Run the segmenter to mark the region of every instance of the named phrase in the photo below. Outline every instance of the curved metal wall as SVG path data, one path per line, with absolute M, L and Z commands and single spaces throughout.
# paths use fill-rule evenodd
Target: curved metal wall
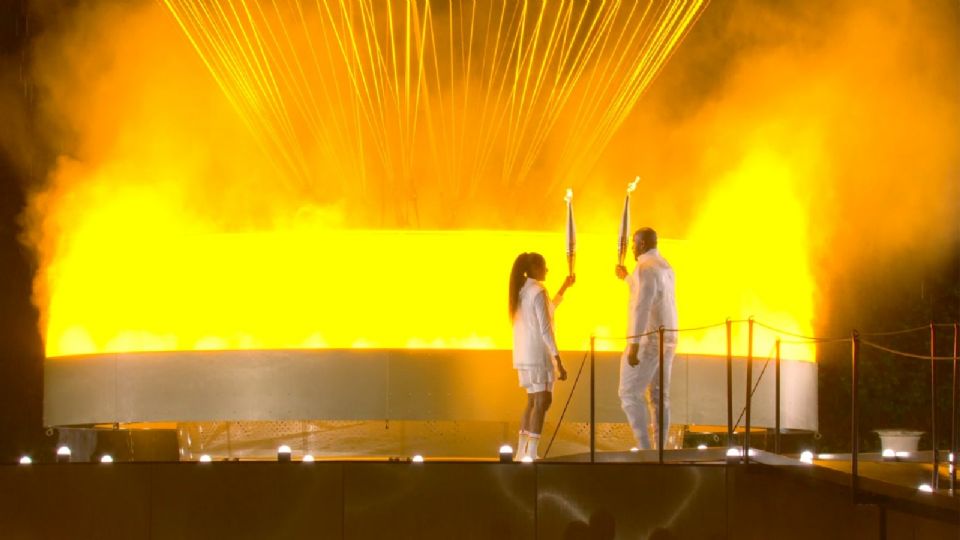
M 511 366 L 510 351 L 418 350 L 350 350 L 272 350 L 134 353 L 52 358 L 45 361 L 44 421 L 47 426 L 107 423 L 232 420 L 285 420 L 292 419 L 514 421 L 523 398 Z M 674 363 L 671 395 L 673 424 L 726 425 L 725 362 L 724 358 L 678 355 Z M 783 361 L 782 400 L 782 428 L 812 430 L 817 428 L 816 363 Z M 597 353 L 596 368 L 596 417 L 598 422 L 624 422 L 617 392 L 619 354 Z M 774 369 L 769 365 L 754 395 L 752 425 L 765 428 L 774 426 Z M 571 423 L 589 420 L 589 370 L 586 366 L 566 417 Z M 738 415 L 745 401 L 745 360 L 740 358 L 734 360 L 734 416 Z M 555 403 L 565 402 L 584 352 L 565 354 L 571 379 L 556 388 Z M 754 381 L 762 372 L 762 362 L 755 362 Z

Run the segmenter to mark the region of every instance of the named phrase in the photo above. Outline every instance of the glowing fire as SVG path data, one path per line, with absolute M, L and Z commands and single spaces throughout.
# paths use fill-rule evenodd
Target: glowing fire
M 510 231 L 424 232 L 386 231 L 328 231 L 313 233 L 292 231 L 280 233 L 216 235 L 145 238 L 124 248 L 105 241 L 104 249 L 88 251 L 64 263 L 71 268 L 53 287 L 47 345 L 48 356 L 108 352 L 169 350 L 285 348 L 510 348 L 511 339 L 505 313 L 505 274 L 517 252 L 530 249 L 544 252 L 552 271 L 547 281 L 552 284 L 565 274 L 562 234 Z M 745 289 L 724 286 L 722 279 L 714 282 L 711 251 L 693 243 L 665 241 L 661 249 L 678 269 L 680 326 L 700 325 L 755 312 L 765 323 L 800 330 L 791 311 L 796 298 L 792 287 L 778 288 L 779 276 Z M 577 284 L 568 294 L 557 317 L 560 346 L 567 350 L 585 350 L 590 334 L 599 335 L 598 348 L 605 350 L 621 349 L 625 325 L 625 289 L 612 272 L 609 235 L 582 235 Z M 682 335 L 681 352 L 725 354 L 724 329 Z M 757 355 L 772 341 L 758 332 Z M 738 353 L 745 354 L 744 331 L 738 326 Z M 781 289 L 781 297 L 761 299 L 762 294 Z M 766 306 L 776 307 L 766 311 L 743 311 Z
M 113 194 L 101 206 L 90 209 L 69 235 L 71 248 L 58 257 L 48 273 L 49 306 L 46 344 L 48 356 L 127 351 L 282 348 L 443 348 L 506 349 L 512 346 L 506 314 L 506 279 L 516 253 L 534 250 L 544 253 L 551 267 L 547 285 L 554 289 L 565 274 L 563 233 L 512 231 L 425 231 L 342 230 L 304 225 L 262 233 L 214 234 L 200 230 L 148 193 Z M 662 241 L 661 250 L 676 268 L 681 328 L 755 316 L 759 321 L 793 332 L 811 334 L 813 314 L 813 283 L 806 258 L 804 213 L 792 194 L 790 173 L 773 156 L 760 153 L 723 181 L 686 241 Z M 613 273 L 615 221 L 610 219 L 608 232 L 587 231 L 578 237 L 578 280 L 556 316 L 560 345 L 565 350 L 586 350 L 591 335 L 597 335 L 600 350 L 619 350 L 623 345 L 626 291 Z M 681 335 L 680 352 L 721 355 L 726 351 L 724 327 Z M 754 351 L 758 357 L 769 356 L 775 334 L 757 328 Z M 813 360 L 813 346 L 784 346 L 784 357 Z M 734 326 L 735 354 L 746 355 L 746 325 Z M 754 208 L 749 218 L 728 213 L 742 199 Z M 777 217 L 778 227 L 764 227 L 764 219 Z
M 619 350 L 625 326 L 626 292 L 614 275 L 621 188 L 612 201 L 604 198 L 604 186 L 623 181 L 588 175 L 607 143 L 706 4 L 700 1 L 643 3 L 551 4 L 557 9 L 496 11 L 488 4 L 446 15 L 421 2 L 390 2 L 402 16 L 389 25 L 368 4 L 319 3 L 301 18 L 299 12 L 204 15 L 195 8 L 212 4 L 173 0 L 131 12 L 105 13 L 102 44 L 51 44 L 81 76 L 70 87 L 55 61 L 38 75 L 47 85 L 71 89 L 52 93 L 52 110 L 64 110 L 78 141 L 70 159 L 64 156 L 45 190 L 31 199 L 32 239 L 41 261 L 36 287 L 48 356 L 125 351 L 328 347 L 510 348 L 505 285 L 512 260 L 520 251 L 542 251 L 552 269 L 547 285 L 554 290 L 566 269 L 558 186 L 569 181 L 577 191 L 577 283 L 556 317 L 561 348 L 583 350 L 595 334 L 601 350 Z M 661 249 L 677 270 L 680 326 L 688 327 L 750 317 L 792 332 L 811 334 L 814 286 L 807 257 L 807 214 L 796 189 L 809 170 L 799 169 L 796 144 L 779 153 L 760 146 L 719 167 L 712 192 L 699 194 L 696 222 L 669 225 L 683 232 L 683 241 L 664 241 Z M 725 354 L 725 331 L 721 328 L 681 335 L 681 353 Z M 668 226 L 646 221 L 643 189 L 671 179 L 646 174 L 633 203 L 634 225 Z M 86 64 L 79 59 L 111 57 L 110 68 L 89 85 Z M 767 355 L 775 335 L 758 329 L 755 353 Z M 813 359 L 813 347 L 784 346 L 786 358 Z M 746 354 L 746 325 L 734 327 L 735 354 Z M 224 37 L 256 26 L 262 42 Z M 476 28 L 476 40 L 455 39 Z

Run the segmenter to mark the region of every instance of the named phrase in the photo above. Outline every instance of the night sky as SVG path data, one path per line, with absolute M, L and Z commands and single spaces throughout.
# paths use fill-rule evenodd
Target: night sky
M 31 302 L 31 285 L 33 269 L 30 252 L 17 240 L 20 230 L 18 219 L 25 202 L 25 186 L 28 180 L 5 151 L 0 153 L 0 267 L 2 271 L 0 279 L 0 460 L 10 461 L 42 441 L 42 343 L 37 327 L 38 314 Z M 23 7 L 19 1 L 0 3 L 0 66 L 3 70 L 0 80 L 4 93 L 18 90 L 23 94 L 18 72 L 12 70 L 20 63 L 25 44 Z

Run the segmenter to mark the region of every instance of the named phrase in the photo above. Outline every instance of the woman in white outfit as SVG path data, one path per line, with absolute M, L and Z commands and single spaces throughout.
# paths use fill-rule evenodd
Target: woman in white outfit
M 511 272 L 509 290 L 509 309 L 513 327 L 513 365 L 517 369 L 520 386 L 526 389 L 528 397 L 521 421 L 516 460 L 527 456 L 537 460 L 537 451 L 545 415 L 552 402 L 552 389 L 555 379 L 566 380 L 567 374 L 558 352 L 553 324 L 553 311 L 562 299 L 562 295 L 575 281 L 575 276 L 569 276 L 551 302 L 543 283 L 548 271 L 544 257 L 537 253 L 522 253 L 516 258 Z

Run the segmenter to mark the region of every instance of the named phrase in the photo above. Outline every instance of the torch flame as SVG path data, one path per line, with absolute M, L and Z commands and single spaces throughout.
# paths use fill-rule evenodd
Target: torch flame
M 566 191 L 565 199 L 564 197 L 565 202 L 569 203 L 572 201 L 573 193 L 572 188 L 568 188 Z
M 629 194 L 635 191 L 637 185 L 640 180 L 640 176 L 639 175 L 631 182 L 630 182 L 627 189 L 627 193 Z

